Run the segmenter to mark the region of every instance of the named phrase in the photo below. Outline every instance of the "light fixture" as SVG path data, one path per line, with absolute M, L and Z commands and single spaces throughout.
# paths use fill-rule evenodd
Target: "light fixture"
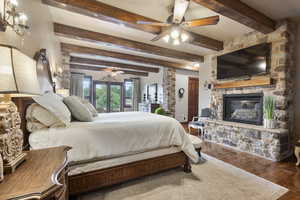
M 163 36 L 163 40 L 167 43 L 168 43 L 170 39 L 170 35 L 166 35 L 164 38 Z
M 171 31 L 168 35 L 164 36 L 163 39 L 166 43 L 169 43 L 175 45 L 179 45 L 183 42 L 187 42 L 190 38 L 190 34 L 188 32 L 177 26 L 175 27 L 173 27 Z
M 194 67 L 200 67 L 200 64 L 196 62 L 195 64 L 194 62 Z
M 171 31 L 171 34 L 170 34 L 173 39 L 178 39 L 180 35 L 180 33 L 179 29 L 175 28 Z
M 23 37 L 29 28 L 28 24 L 27 26 L 28 18 L 25 13 L 19 12 L 17 11 L 18 1 L 16 0 L 4 0 L 3 11 L 3 13 L 0 13 L 1 14 L 0 23 L 0 31 L 6 32 L 7 27 L 10 27 L 19 35 Z
M 186 33 L 182 33 L 181 36 L 181 40 L 182 42 L 186 42 L 189 38 L 189 35 Z
M 0 102 L 0 123 L 4 128 L 0 128 L 0 152 L 4 162 L 4 170 L 11 173 L 25 158 L 27 154 L 22 152 L 23 142 L 23 134 L 20 128 L 21 122 L 20 117 L 15 104 L 11 101 L 11 97 L 19 97 L 31 95 L 36 95 L 40 93 L 39 83 L 37 77 L 36 62 L 32 59 L 13 47 L 2 45 L 0 45 L 0 92 L 3 96 Z
M 173 45 L 179 45 L 180 44 L 180 40 L 179 39 L 175 39 L 174 41 L 173 39 Z

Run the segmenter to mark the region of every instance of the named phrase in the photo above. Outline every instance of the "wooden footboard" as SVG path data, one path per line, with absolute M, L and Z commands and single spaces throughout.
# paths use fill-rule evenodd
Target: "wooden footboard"
M 69 176 L 69 192 L 71 196 L 77 195 L 86 192 L 109 186 L 130 180 L 152 174 L 177 167 L 182 166 L 185 172 L 191 172 L 191 166 L 188 158 L 182 151 L 177 153 L 171 154 L 158 157 L 135 162 L 114 167 L 99 170 L 81 174 Z

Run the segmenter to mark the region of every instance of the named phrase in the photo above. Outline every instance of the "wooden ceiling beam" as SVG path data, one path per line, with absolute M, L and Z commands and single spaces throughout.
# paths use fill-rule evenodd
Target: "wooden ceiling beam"
M 84 41 L 96 43 L 104 44 L 119 48 L 126 50 L 130 50 L 138 52 L 151 54 L 166 57 L 184 60 L 194 62 L 203 62 L 204 58 L 203 56 L 187 53 L 171 49 L 156 46 L 144 43 L 126 39 L 121 38 L 109 35 L 78 28 L 61 24 L 54 23 L 54 31 L 56 35 L 68 38 Z
M 111 71 L 115 72 L 117 71 L 121 71 L 124 73 L 122 74 L 127 74 L 139 76 L 147 76 L 149 75 L 148 72 L 132 71 L 120 69 L 113 69 L 113 70 L 109 68 L 106 67 L 106 68 L 97 67 L 93 66 L 84 65 L 74 64 L 70 64 L 70 69 L 84 70 L 93 71 L 105 71 L 107 72 Z
M 268 17 L 262 13 L 252 8 L 246 4 L 239 0 L 192 0 L 195 2 L 213 11 L 231 19 L 247 26 L 262 33 L 267 34 L 274 31 L 276 27 L 276 22 Z
M 183 64 L 177 63 L 161 60 L 139 56 L 115 52 L 104 50 L 92 48 L 81 46 L 70 44 L 65 43 L 61 43 L 61 49 L 63 53 L 75 53 L 79 54 L 88 55 L 107 57 L 113 58 L 130 61 L 134 62 L 139 63 L 147 64 L 156 66 L 169 67 L 179 69 L 194 71 L 198 71 L 198 68 L 188 68 Z
M 159 68 L 147 67 L 145 66 L 128 64 L 120 63 L 105 61 L 102 60 L 85 58 L 75 57 L 72 56 L 70 59 L 70 63 L 73 64 L 75 63 L 80 64 L 97 65 L 105 67 L 114 67 L 122 69 L 127 69 L 143 71 L 149 72 L 158 73 L 160 69 Z
M 149 18 L 133 13 L 127 11 L 122 9 L 105 4 L 99 1 L 93 0 L 42 0 L 44 4 L 63 9 L 79 14 L 84 15 L 98 19 L 108 22 L 117 24 L 136 29 L 157 35 L 162 31 L 161 27 L 145 25 L 136 24 L 137 21 L 142 21 L 159 22 L 159 21 Z M 223 42 L 208 37 L 200 34 L 191 33 L 193 40 L 189 42 L 194 45 L 206 48 L 213 50 L 218 51 L 223 49 Z

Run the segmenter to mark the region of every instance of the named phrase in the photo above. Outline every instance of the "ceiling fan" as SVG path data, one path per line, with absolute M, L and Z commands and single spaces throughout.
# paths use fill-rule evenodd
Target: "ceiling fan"
M 186 22 L 184 16 L 190 4 L 190 0 L 175 0 L 175 3 L 172 15 L 168 17 L 167 22 L 165 23 L 145 21 L 137 21 L 137 24 L 156 26 L 159 26 L 164 27 L 163 31 L 158 35 L 151 40 L 151 41 L 155 41 L 159 40 L 163 38 L 165 42 L 175 44 L 173 45 L 178 45 L 182 42 L 185 42 L 192 39 L 188 31 L 184 30 L 187 28 L 205 26 L 210 25 L 214 25 L 218 24 L 219 20 L 219 16 L 215 16 L 198 19 L 191 20 Z

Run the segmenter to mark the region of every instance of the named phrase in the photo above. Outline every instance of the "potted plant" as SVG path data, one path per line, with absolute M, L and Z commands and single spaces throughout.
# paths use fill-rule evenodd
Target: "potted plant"
M 274 113 L 275 109 L 275 101 L 274 97 L 268 96 L 264 98 L 264 126 L 265 128 L 274 129 L 275 127 L 276 122 L 275 121 L 275 117 Z

